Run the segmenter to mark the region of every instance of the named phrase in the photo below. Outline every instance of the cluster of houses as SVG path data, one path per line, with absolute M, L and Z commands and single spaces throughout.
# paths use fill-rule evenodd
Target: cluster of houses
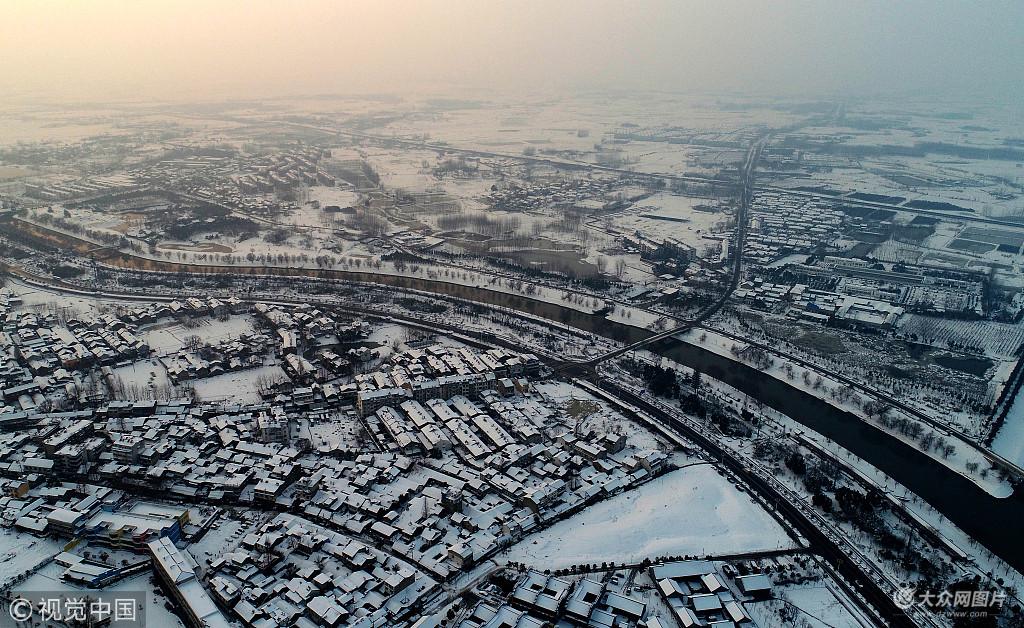
M 624 593 L 611 574 L 604 578 L 598 576 L 581 579 L 574 583 L 566 579 L 530 570 L 518 580 L 506 604 L 496 605 L 485 602 L 478 604 L 469 615 L 458 624 L 458 628 L 490 628 L 500 626 L 514 626 L 518 628 L 542 628 L 546 626 L 609 628 L 620 626 L 644 626 L 643 621 L 648 611 L 645 601 Z
M 499 349 L 477 350 L 432 345 L 395 354 L 378 371 L 361 375 L 345 387 L 317 383 L 267 395 L 264 402 L 242 406 L 182 400 L 114 401 L 65 412 L 19 410 L 0 414 L 0 515 L 3 525 L 23 533 L 57 538 L 69 548 L 59 556 L 67 582 L 100 588 L 152 567 L 189 626 L 223 628 L 237 621 L 248 628 L 370 626 L 429 626 L 413 616 L 454 578 L 538 530 L 613 495 L 645 482 L 668 469 L 668 457 L 660 451 L 632 449 L 624 437 L 559 428 L 560 414 L 527 380 L 542 368 L 536 356 Z M 130 495 L 158 495 L 177 504 L 246 505 L 282 512 L 271 524 L 242 538 L 237 548 L 202 565 L 180 548 L 209 531 L 187 507 L 136 501 Z M 331 357 L 343 337 L 354 344 L 366 336 L 366 324 L 342 324 L 312 308 L 293 310 L 257 305 L 254 315 L 279 337 L 294 334 L 294 348 L 281 348 L 281 355 Z M 365 427 L 372 448 L 330 448 L 326 456 L 312 450 L 313 428 L 345 415 L 352 424 Z M 152 308 L 65 327 L 79 339 L 115 337 L 126 343 L 137 332 L 124 319 L 145 322 L 160 314 Z M 566 591 L 564 601 L 577 610 L 591 604 L 595 616 L 637 619 L 635 600 L 601 589 L 596 595 Z M 72 550 L 77 544 L 140 556 L 114 566 Z M 209 355 L 243 361 L 255 347 L 232 341 L 204 348 Z M 180 301 L 179 313 L 214 316 L 220 303 Z M 213 375 L 214 358 L 182 369 L 182 377 Z M 530 615 L 528 588 L 504 611 Z M 35 329 L 66 329 L 41 316 L 26 314 L 10 318 L 35 316 Z M 13 323 L 11 330 L 23 347 L 30 325 Z M 164 355 L 169 373 L 187 356 Z
M 126 359 L 148 354 L 149 349 L 145 342 L 136 337 L 134 329 L 116 317 L 105 315 L 86 322 L 75 320 L 68 321 L 59 327 L 53 314 L 38 314 L 23 312 L 13 312 L 6 315 L 2 333 L 0 337 L 0 347 L 5 355 L 5 360 L 15 359 L 33 376 L 51 374 L 60 369 L 75 370 L 96 365 L 108 365 Z
M 482 561 L 530 533 L 578 511 L 588 505 L 649 480 L 668 466 L 664 453 L 623 451 L 589 464 L 557 444 L 536 444 L 512 456 L 491 458 L 495 467 L 477 469 L 449 457 L 411 472 L 412 459 L 396 454 L 366 454 L 349 461 L 322 461 L 314 472 L 298 482 L 287 498 L 275 497 L 280 503 L 292 505 L 299 499 L 308 499 L 304 514 L 313 521 L 330 522 L 351 532 L 368 535 L 382 547 L 389 547 L 441 581 Z M 287 489 L 281 486 L 279 496 Z
M 727 563 L 721 571 L 709 560 L 686 560 L 653 565 L 648 569 L 659 594 L 671 613 L 667 618 L 662 612 L 653 612 L 649 603 L 631 592 L 627 584 L 634 581 L 629 569 L 611 570 L 572 579 L 529 570 L 517 580 L 510 595 L 482 601 L 457 624 L 458 628 L 494 628 L 502 626 L 521 628 L 541 628 L 554 625 L 558 628 L 582 627 L 591 628 L 648 628 L 695 627 L 734 628 L 752 624 L 744 603 L 766 599 L 771 596 L 772 581 L 767 575 L 756 573 L 740 575 Z
M 674 614 L 679 626 L 686 628 L 700 626 L 713 626 L 719 628 L 733 628 L 751 621 L 744 606 L 744 601 L 762 600 L 771 596 L 772 580 L 765 574 L 749 574 L 735 577 L 731 582 L 718 570 L 713 562 L 706 560 L 685 560 L 651 566 L 651 573 L 659 592 Z
M 218 318 L 222 318 L 230 315 L 243 313 L 248 309 L 247 305 L 236 298 L 232 297 L 223 300 L 211 297 L 205 300 L 197 297 L 190 297 L 183 300 L 174 300 L 161 307 L 157 307 L 155 313 L 157 318 L 168 316 L 181 317 L 191 316 L 196 317 L 208 316 Z
M 731 253 L 729 244 L 731 236 L 730 232 L 701 235 L 705 248 L 700 254 L 695 247 L 675 238 L 667 237 L 657 240 L 636 232 L 619 237 L 624 251 L 628 253 L 639 253 L 642 262 L 646 263 L 657 277 L 654 281 L 634 285 L 624 293 L 625 298 L 637 303 L 650 302 L 657 300 L 668 301 L 680 296 L 680 288 L 706 285 L 720 281 L 726 274 Z
M 661 452 L 627 450 L 624 439 L 588 437 L 589 443 L 578 442 L 574 435 L 566 434 L 550 444 L 523 445 L 510 436 L 507 448 L 488 457 L 485 465 L 476 460 L 445 455 L 435 463 L 411 473 L 413 458 L 396 453 L 363 454 L 351 460 L 319 459 L 314 467 L 303 466 L 302 478 L 290 487 L 281 480 L 257 484 L 255 497 L 289 508 L 305 502 L 305 516 L 313 521 L 338 526 L 353 534 L 366 535 L 381 547 L 389 547 L 441 581 L 477 563 L 540 527 L 581 510 L 587 505 L 642 483 L 665 470 L 668 458 Z M 409 411 L 427 417 L 430 411 L 421 406 Z M 449 407 L 471 403 L 464 399 L 455 399 Z
M 794 271 L 811 276 L 826 276 L 839 278 L 834 290 L 848 295 L 887 300 L 913 309 L 930 310 L 940 314 L 946 312 L 969 312 L 979 316 L 983 315 L 984 276 L 978 271 L 960 271 L 905 264 L 884 268 L 865 260 L 827 256 L 813 266 L 799 264 Z
M 770 310 L 783 310 L 791 317 L 826 324 L 834 321 L 859 327 L 882 330 L 892 330 L 904 312 L 904 308 L 888 301 L 811 288 L 804 284 L 787 285 L 768 282 L 757 278 L 740 284 L 735 296 L 758 308 Z
M 342 322 L 317 309 L 311 307 L 294 309 L 257 302 L 253 307 L 254 315 L 276 335 L 277 353 L 282 359 L 285 370 L 293 380 L 302 384 L 322 383 L 350 375 L 353 370 L 353 364 L 364 363 L 376 358 L 377 354 L 365 346 L 353 346 L 343 352 L 340 346 L 346 344 L 354 344 L 363 339 L 369 334 L 369 323 L 360 320 Z M 311 354 L 315 356 L 312 360 L 304 356 Z
M 236 299 L 195 298 L 124 309 L 116 313 L 104 313 L 73 318 L 65 316 L 66 312 L 32 312 L 17 307 L 21 300 L 6 291 L 0 302 L 0 319 L 4 320 L 0 338 L 0 376 L 3 380 L 1 413 L 29 413 L 54 407 L 96 406 L 108 398 L 108 392 L 89 374 L 97 368 L 110 388 L 115 386 L 114 368 L 150 356 L 151 349 L 139 327 L 172 317 L 180 319 L 207 316 L 226 317 L 246 310 L 247 306 Z M 252 366 L 257 353 L 266 345 L 267 338 L 253 337 L 246 343 L 239 341 L 225 342 L 209 349 L 209 356 L 203 359 L 190 350 L 159 356 L 171 382 L 176 384 L 188 379 L 210 376 Z
M 226 373 L 261 366 L 263 362 L 263 356 L 271 339 L 265 334 L 256 333 L 235 339 L 225 339 L 213 344 L 208 344 L 194 350 L 185 349 L 172 353 L 162 354 L 159 359 L 166 371 L 168 380 L 176 385 L 191 380 L 217 376 Z
M 335 178 L 317 166 L 324 154 L 324 150 L 306 149 L 277 154 L 267 159 L 265 164 L 259 165 L 256 172 L 242 176 L 237 181 L 238 189 L 247 194 L 267 194 L 277 192 L 285 192 L 299 185 L 316 185 L 335 186 Z
M 282 409 L 266 405 L 231 407 L 174 402 L 138 402 L 116 402 L 97 409 L 42 415 L 40 420 L 15 432 L 8 432 L 0 449 L 0 486 L 7 495 L 39 486 L 54 477 L 101 480 L 108 486 L 166 495 L 171 498 L 204 499 L 213 503 L 253 500 L 255 491 L 261 484 L 292 481 L 303 469 L 296 461 L 309 446 L 308 438 L 290 437 L 295 414 L 282 416 Z M 268 416 L 284 429 L 271 430 Z M 46 529 L 30 529 L 37 533 Z
M 526 391 L 529 386 L 526 376 L 536 375 L 542 365 L 534 354 L 520 354 L 506 349 L 496 348 L 479 353 L 467 348 L 451 348 L 440 345 L 435 345 L 425 349 L 412 349 L 392 357 L 390 361 L 375 372 L 357 376 L 355 382 L 358 388 L 356 406 L 361 417 L 369 417 L 384 407 L 397 406 L 409 399 L 422 403 L 430 399 L 448 399 L 456 395 L 476 396 L 486 390 L 498 390 L 503 396 Z
M 686 263 L 697 259 L 697 250 L 693 247 L 672 237 L 664 238 L 659 242 L 645 237 L 637 233 L 632 235 L 623 236 L 621 240 L 624 248 L 629 252 L 636 252 L 640 254 L 641 259 L 654 262 L 663 262 L 669 260 L 676 261 L 685 267 Z
M 212 598 L 245 628 L 276 628 L 280 626 L 315 628 L 406 626 L 428 600 L 440 593 L 439 584 L 410 563 L 348 531 L 324 527 L 299 516 L 281 514 L 264 526 L 245 535 L 235 549 L 209 561 L 208 580 Z
M 464 395 L 418 401 L 411 399 L 391 410 L 419 434 L 432 433 L 442 449 L 430 472 L 412 472 L 413 457 L 396 452 L 347 456 L 346 460 L 312 454 L 307 430 L 297 429 L 315 415 L 310 405 L 329 403 L 309 390 L 305 406 L 269 403 L 239 407 L 176 401 L 115 402 L 95 409 L 44 414 L 32 426 L 10 424 L 11 435 L 0 448 L 0 486 L 13 500 L 57 477 L 72 481 L 98 481 L 117 490 L 156 493 L 183 500 L 202 500 L 209 503 L 261 503 L 280 510 L 302 507 L 309 520 L 337 526 L 410 560 L 439 581 L 447 579 L 546 524 L 579 511 L 587 505 L 648 480 L 664 470 L 668 460 L 663 452 L 631 450 L 622 437 L 564 433 L 551 440 L 541 436 L 550 430 L 546 420 L 555 414 L 536 393 L 506 396 L 489 389 L 471 399 Z M 64 510 L 79 513 L 67 520 L 21 513 L 9 523 L 24 532 L 55 535 L 64 526 L 86 526 L 89 513 L 73 507 Z M 300 388 L 293 394 L 307 396 Z
M 767 265 L 789 254 L 810 254 L 820 246 L 831 244 L 841 236 L 845 215 L 833 206 L 835 202 L 814 197 L 809 199 L 779 192 L 759 192 L 754 199 L 750 211 L 750 229 L 745 243 L 744 257 L 759 265 Z
M 606 201 L 597 200 L 616 191 L 627 183 L 619 179 L 611 177 L 596 177 L 592 178 L 571 178 L 538 184 L 528 184 L 501 187 L 493 190 L 486 200 L 493 208 L 501 210 L 526 211 L 552 206 L 573 207 L 583 207 L 589 209 L 606 209 L 612 211 L 628 206 L 628 201 Z
M 722 566 L 733 576 L 727 577 L 709 560 L 686 560 L 653 565 L 649 569 L 659 595 L 672 615 L 667 617 L 661 612 L 653 612 L 646 598 L 638 598 L 626 584 L 634 581 L 629 569 L 609 570 L 578 579 L 559 577 L 533 570 L 526 572 L 515 584 L 511 594 L 497 599 L 485 599 L 457 624 L 459 628 L 495 628 L 501 626 L 524 628 L 541 628 L 554 625 L 558 628 L 582 627 L 591 628 L 647 628 L 696 627 L 735 628 L 753 624 L 744 603 L 769 599 L 773 583 L 767 575 L 756 573 L 740 575 L 729 565 Z
M 54 182 L 46 181 L 33 181 L 25 184 L 25 196 L 46 201 L 54 201 L 124 192 L 137 187 L 137 183 L 131 175 L 123 174 L 117 174 Z
M 150 350 L 145 340 L 139 337 L 135 321 L 107 314 L 84 320 L 71 319 L 59 324 L 56 315 L 12 310 L 9 305 L 0 308 L 4 327 L 0 335 L 0 377 L 3 383 L 1 413 L 27 412 L 55 401 L 69 401 L 71 405 L 94 402 L 102 397 L 102 391 L 89 392 L 84 382 L 86 372 L 96 367 L 105 367 L 147 356 Z

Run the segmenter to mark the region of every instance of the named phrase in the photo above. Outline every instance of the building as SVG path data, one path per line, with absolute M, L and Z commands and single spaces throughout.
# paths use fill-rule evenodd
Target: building
M 765 599 L 770 596 L 772 585 L 771 579 L 766 574 L 752 574 L 744 576 L 740 576 L 736 578 L 736 583 L 741 591 L 745 594 L 757 599 Z
M 265 444 L 272 443 L 285 443 L 288 439 L 288 422 L 287 418 L 279 408 L 275 408 L 272 412 L 268 413 L 264 412 L 260 414 L 257 420 L 260 442 Z
M 379 390 L 359 391 L 357 398 L 357 410 L 360 418 L 364 418 L 373 415 L 381 408 L 387 406 L 396 407 L 400 406 L 402 402 L 412 398 L 412 393 L 408 390 L 404 388 L 388 388 Z
M 115 461 L 119 463 L 132 465 L 138 463 L 139 455 L 143 445 L 143 440 L 136 436 L 129 434 L 122 434 L 113 443 L 111 451 Z
M 587 578 L 578 582 L 571 596 L 565 604 L 565 618 L 572 623 L 582 626 L 587 626 L 592 613 L 603 595 L 604 587 L 602 583 Z
M 254 498 L 261 501 L 274 502 L 285 488 L 285 484 L 283 480 L 275 478 L 263 478 L 254 488 Z
M 189 628 L 231 628 L 231 624 L 214 603 L 198 580 L 196 573 L 196 565 L 167 538 L 159 538 L 148 543 L 155 572 L 164 588 L 182 611 L 182 616 Z
M 532 569 L 520 582 L 515 589 L 511 600 L 514 607 L 524 610 L 534 616 L 551 620 L 561 615 L 572 586 L 570 582 L 553 576 L 548 576 Z
M 84 530 L 85 524 L 89 519 L 89 514 L 74 510 L 63 508 L 59 508 L 47 515 L 48 529 L 52 535 L 62 538 L 76 538 L 80 536 Z
M 166 507 L 153 504 L 139 503 L 127 511 L 100 511 L 83 525 L 82 533 L 90 545 L 101 545 L 116 549 L 142 553 L 146 552 L 149 543 L 156 538 L 168 538 L 172 542 L 180 541 L 182 529 L 189 521 L 188 509 L 181 507 Z

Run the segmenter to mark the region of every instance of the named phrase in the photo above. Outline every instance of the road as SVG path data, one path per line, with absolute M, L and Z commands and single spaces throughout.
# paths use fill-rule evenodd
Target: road
M 736 229 L 730 243 L 733 263 L 730 278 L 726 288 L 716 300 L 691 320 L 682 322 L 673 328 L 588 360 L 566 366 L 566 372 L 575 373 L 592 372 L 598 364 L 655 342 L 687 331 L 705 322 L 721 310 L 738 286 L 742 275 L 742 253 L 747 231 L 749 206 L 753 195 L 755 171 L 761 151 L 769 136 L 767 135 L 755 142 L 748 152 L 742 171 L 742 189 L 741 199 L 736 218 Z

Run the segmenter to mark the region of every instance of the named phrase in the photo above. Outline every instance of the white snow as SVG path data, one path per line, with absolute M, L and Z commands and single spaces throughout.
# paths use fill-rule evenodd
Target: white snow
M 524 540 L 509 550 L 508 559 L 539 568 L 561 568 L 581 563 L 624 562 L 639 562 L 646 557 L 720 554 L 793 547 L 793 542 L 769 514 L 753 503 L 747 493 L 739 491 L 708 465 L 701 464 L 674 471 L 636 489 L 617 495 Z
M 850 610 L 851 602 L 843 603 L 836 592 L 830 587 L 821 582 L 793 585 L 775 588 L 775 593 L 789 604 L 791 610 L 797 611 L 797 621 L 805 620 L 811 628 L 870 628 L 873 624 L 859 613 L 855 616 Z M 776 614 L 776 610 L 786 603 L 777 601 L 750 603 L 745 604 L 748 612 L 761 628 L 770 628 L 795 625 L 784 621 Z
M 992 443 L 992 450 L 1019 466 L 1024 466 L 1024 395 L 1017 394 L 1006 416 L 1003 424 Z
M 61 544 L 51 539 L 43 539 L 8 529 L 4 529 L 0 535 L 0 585 L 4 585 L 10 582 L 16 577 L 34 569 L 61 550 Z
M 213 344 L 226 340 L 235 339 L 244 334 L 251 334 L 254 330 L 251 316 L 247 314 L 231 316 L 228 320 L 222 321 L 208 317 L 202 317 L 195 319 L 197 326 L 193 328 L 187 328 L 180 323 L 158 323 L 151 327 L 141 329 L 142 335 L 154 353 L 160 353 L 177 351 L 184 346 L 184 339 L 193 335 L 200 337 L 203 341 Z
M 225 402 L 229 401 L 233 404 L 259 403 L 261 399 L 256 388 L 256 379 L 261 376 L 266 376 L 274 379 L 287 377 L 281 367 L 276 365 L 269 365 L 251 369 L 227 373 L 212 377 L 195 380 L 193 384 L 194 389 L 200 399 L 205 402 Z

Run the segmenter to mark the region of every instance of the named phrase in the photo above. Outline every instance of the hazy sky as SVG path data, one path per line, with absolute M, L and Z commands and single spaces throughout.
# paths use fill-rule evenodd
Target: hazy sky
M 135 0 L 0 0 L 0 89 L 11 95 L 117 99 L 240 97 L 303 93 L 429 90 L 454 93 L 454 87 L 531 89 L 544 92 L 595 87 L 695 90 L 736 89 L 774 93 L 854 94 L 948 89 L 981 96 L 1021 94 L 1024 83 L 1024 1 L 856 0 L 765 0 L 757 2 L 714 0 L 499 2 L 495 0 L 337 0 L 327 1 L 281 0 Z

